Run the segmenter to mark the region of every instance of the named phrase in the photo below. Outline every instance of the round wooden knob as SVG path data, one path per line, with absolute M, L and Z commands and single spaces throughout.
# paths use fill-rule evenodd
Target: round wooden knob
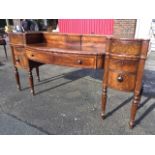
M 31 54 L 32 57 L 35 57 L 33 56 L 35 55 Z
M 124 80 L 122 75 L 118 75 L 117 80 L 119 82 L 123 82 L 123 80 Z
M 20 62 L 20 59 L 16 59 L 16 62 Z
M 78 64 L 82 64 L 82 61 L 80 60 L 77 61 Z

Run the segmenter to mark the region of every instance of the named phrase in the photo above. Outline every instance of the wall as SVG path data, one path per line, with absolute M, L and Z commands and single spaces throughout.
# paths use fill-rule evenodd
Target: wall
M 134 38 L 135 34 L 137 20 L 135 19 L 115 19 L 114 22 L 114 31 L 113 35 L 116 37 L 125 38 Z
M 147 39 L 151 37 L 150 31 L 152 24 L 152 19 L 148 19 L 142 18 L 144 19 L 139 19 L 137 20 L 137 24 L 136 29 L 135 38 L 143 38 Z
M 59 26 L 59 31 L 62 33 L 69 33 L 86 34 L 96 34 L 111 35 L 113 34 L 114 20 L 112 19 L 60 19 L 58 20 Z
M 136 27 L 137 21 L 136 19 L 115 19 L 113 24 L 111 19 L 111 21 L 109 20 L 110 21 L 106 20 L 109 22 L 109 21 L 111 22 L 110 26 L 110 30 L 109 31 L 109 26 L 107 26 L 107 22 L 104 30 L 104 32 L 100 33 L 102 32 L 95 32 L 93 33 L 102 34 L 112 34 L 116 37 L 127 38 L 134 38 L 135 36 Z M 21 20 L 17 19 L 12 20 L 14 21 L 14 25 L 16 25 L 20 23 L 20 21 Z M 84 30 L 82 31 L 87 31 L 90 29 L 85 27 L 82 29 L 86 29 L 88 30 Z M 105 23 L 102 23 L 98 25 L 103 25 Z M 101 26 L 99 26 L 99 29 L 102 29 Z M 60 30 L 61 28 L 60 26 L 59 29 L 61 32 L 63 30 Z M 102 19 L 101 21 L 107 21 Z M 77 27 L 76 30 L 78 30 Z M 69 21 L 71 20 L 66 20 Z M 88 25 L 90 25 L 89 23 Z M 113 29 L 112 27 L 113 25 Z M 82 24 L 83 26 L 83 23 Z

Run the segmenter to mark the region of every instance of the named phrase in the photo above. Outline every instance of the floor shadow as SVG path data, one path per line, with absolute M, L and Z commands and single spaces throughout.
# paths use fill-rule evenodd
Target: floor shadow
M 140 125 L 140 123 L 149 113 L 155 109 L 155 103 L 153 103 L 149 108 L 148 107 L 146 111 L 145 109 L 145 112 L 135 121 L 135 125 L 133 126 L 137 126 L 139 123 Z
M 143 82 L 143 89 L 144 87 L 143 94 L 145 96 L 147 96 L 150 97 L 148 96 L 155 97 L 155 71 L 150 70 L 146 70 L 144 71 Z
M 79 70 L 78 70 L 67 73 L 59 75 L 56 76 L 49 79 L 44 79 L 42 83 L 41 83 L 37 85 L 48 83 L 52 81 L 57 80 L 61 78 L 66 78 L 64 79 L 71 80 L 66 82 L 65 82 L 61 84 L 59 84 L 53 87 L 40 91 L 37 93 L 35 94 L 37 95 L 43 93 L 47 91 L 49 91 L 56 88 L 67 84 L 77 80 L 81 78 L 83 78 L 87 76 L 95 77 L 95 73 L 94 70 L 88 69 L 81 69 Z
M 147 97 L 143 102 L 139 104 L 138 109 L 138 110 L 144 106 L 146 103 L 147 105 L 147 103 L 151 98 L 152 97 Z M 144 95 L 143 94 L 143 96 L 144 96 Z
M 73 82 L 74 81 L 70 81 L 62 83 L 50 88 L 42 90 L 34 94 L 37 95 L 38 95 L 46 92 L 59 87 L 62 86 L 63 86 L 69 83 Z
M 131 97 L 127 99 L 122 103 L 111 111 L 106 114 L 105 117 L 106 118 L 110 116 L 115 112 L 124 106 L 128 103 L 133 99 L 133 96 L 131 96 Z
M 61 75 L 58 75 L 48 78 L 41 80 L 39 80 L 41 81 L 36 84 L 33 85 L 36 86 L 37 86 L 49 83 L 55 80 L 56 80 L 60 79 L 64 77 L 64 74 L 59 74 Z M 29 87 L 22 88 L 23 91 L 29 89 L 30 89 L 30 87 Z
M 135 124 L 134 127 L 138 125 L 147 115 L 155 109 L 155 103 L 153 103 L 150 107 L 145 110 L 145 111 L 140 117 L 135 120 Z M 128 103 L 133 99 L 133 96 L 129 98 L 122 103 L 111 111 L 109 112 L 105 115 L 105 119 L 112 115 L 114 113 L 122 107 L 126 105 Z M 150 96 L 149 94 L 149 98 L 147 95 L 147 98 L 139 105 L 138 110 L 148 103 L 148 101 L 152 99 L 153 97 L 154 99 L 154 96 Z M 144 97 L 144 94 L 143 95 Z
M 43 79 L 38 83 L 34 85 L 37 86 L 49 83 L 55 80 L 57 80 L 63 78 L 70 80 L 72 81 L 66 82 L 63 84 L 61 84 L 57 86 L 50 88 L 47 89 L 43 91 L 41 91 L 38 93 L 36 94 L 44 93 L 42 92 L 48 91 L 50 90 L 58 87 L 69 83 L 77 80 L 81 78 L 83 78 L 87 76 L 89 76 L 95 79 L 102 79 L 101 77 L 101 73 L 103 77 L 103 70 L 99 70 L 87 69 L 82 69 L 74 71 L 73 71 L 66 73 L 62 73 L 62 74 L 51 77 L 49 78 Z M 22 90 L 26 90 L 31 88 L 29 87 L 24 87 L 26 88 L 22 88 Z
M 0 67 L 4 66 L 5 64 L 1 62 L 0 63 Z
M 103 69 L 95 69 L 97 70 L 93 69 L 81 69 L 74 71 L 70 72 L 67 74 L 65 75 L 67 76 L 63 77 L 69 79 L 73 77 L 77 77 L 82 78 L 88 76 L 95 79 L 100 80 L 104 79 L 103 78 Z

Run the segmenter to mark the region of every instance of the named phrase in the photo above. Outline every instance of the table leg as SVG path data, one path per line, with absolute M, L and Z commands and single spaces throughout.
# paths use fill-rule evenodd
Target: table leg
M 129 127 L 132 129 L 134 126 L 136 113 L 138 108 L 139 103 L 141 98 L 142 90 L 136 94 L 134 94 L 134 98 L 132 103 L 131 110 L 130 118 Z
M 107 87 L 105 86 L 103 86 L 102 95 L 102 104 L 101 107 L 102 109 L 101 116 L 103 120 L 105 117 L 106 104 L 107 98 Z
M 20 79 L 17 67 L 14 67 L 15 77 L 17 85 L 18 90 L 21 90 Z
M 29 70 L 29 82 L 31 90 L 31 92 L 34 96 L 35 94 L 34 90 L 34 86 L 33 79 L 32 70 Z
M 40 76 L 39 71 L 39 67 L 36 67 L 36 71 L 37 77 L 38 82 L 40 82 Z

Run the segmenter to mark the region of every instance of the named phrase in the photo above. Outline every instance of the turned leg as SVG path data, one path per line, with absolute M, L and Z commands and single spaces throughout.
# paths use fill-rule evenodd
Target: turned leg
M 134 99 L 131 107 L 131 111 L 130 118 L 129 127 L 132 128 L 134 127 L 135 118 L 139 103 L 140 102 L 141 94 L 140 93 L 137 95 L 138 94 L 134 95 Z
M 15 76 L 15 77 L 17 85 L 18 90 L 21 90 L 20 79 L 17 67 L 14 68 Z
M 102 94 L 102 102 L 101 109 L 102 109 L 101 116 L 103 120 L 105 117 L 106 104 L 107 96 L 107 87 L 103 87 Z
M 6 50 L 6 46 L 4 44 L 4 49 L 6 58 L 8 61 L 7 51 Z
M 40 78 L 39 71 L 39 67 L 36 67 L 36 71 L 37 77 L 38 82 L 40 82 Z
M 29 70 L 29 80 L 31 91 L 31 92 L 34 96 L 35 93 L 34 90 L 34 86 L 33 79 L 32 70 Z

